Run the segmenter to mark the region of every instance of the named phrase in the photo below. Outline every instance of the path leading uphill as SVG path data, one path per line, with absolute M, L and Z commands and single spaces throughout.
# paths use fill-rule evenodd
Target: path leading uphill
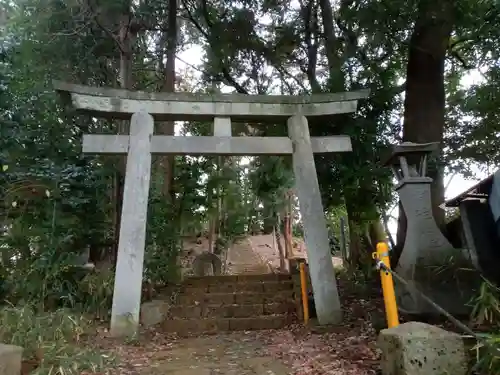
M 265 262 L 253 249 L 248 238 L 246 238 L 236 243 L 229 249 L 227 259 L 227 273 L 232 275 L 241 274 L 266 274 L 271 273 L 271 269 Z
M 186 338 L 179 338 L 153 329 L 142 332 L 137 341 L 127 342 L 107 337 L 93 337 L 91 345 L 97 346 L 117 357 L 116 367 L 107 374 L 112 375 L 312 375 L 379 375 L 379 355 L 376 348 L 376 333 L 371 324 L 369 316 L 380 309 L 377 303 L 354 296 L 348 297 L 344 294 L 343 302 L 345 317 L 343 324 L 328 333 L 313 333 L 299 324 L 286 329 L 238 332 L 221 332 L 215 335 Z
M 371 324 L 370 316 L 375 313 L 381 313 L 379 296 L 375 303 L 367 296 L 351 295 L 351 288 L 344 289 L 343 281 L 339 280 L 339 287 L 344 313 L 344 323 L 328 333 L 314 333 L 299 323 L 286 329 L 254 331 L 221 332 L 214 335 L 183 338 L 161 332 L 161 328 L 142 331 L 137 342 L 125 343 L 121 340 L 112 339 L 105 335 L 93 339 L 92 343 L 117 356 L 117 365 L 108 375 L 321 375 L 374 375 L 379 373 L 378 354 L 375 343 L 376 333 Z M 270 264 L 275 266 L 277 254 L 262 236 L 257 241 L 247 238 L 233 245 L 228 254 L 228 274 L 267 274 L 271 272 Z

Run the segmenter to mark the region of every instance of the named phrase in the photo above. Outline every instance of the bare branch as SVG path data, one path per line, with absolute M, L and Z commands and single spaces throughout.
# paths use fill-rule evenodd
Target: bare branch
M 92 1 L 87 1 L 86 4 L 87 6 L 91 11 L 93 15 L 93 19 L 98 27 L 104 31 L 108 36 L 112 38 L 120 50 L 121 54 L 126 53 L 126 50 L 124 46 L 119 38 L 119 36 L 114 33 L 107 27 L 102 24 L 99 19 L 99 12 L 98 10 L 93 8 L 91 2 Z
M 205 31 L 203 28 L 190 11 L 186 0 L 182 0 L 185 8 L 191 21 L 195 27 L 206 39 L 215 55 L 219 61 L 220 65 L 221 72 L 226 83 L 234 87 L 238 93 L 248 94 L 248 91 L 233 78 L 229 70 L 220 54 L 215 47 L 209 32 Z M 206 0 L 202 0 L 201 3 L 203 12 L 204 20 L 208 28 L 214 27 L 209 18 L 208 6 L 207 5 Z

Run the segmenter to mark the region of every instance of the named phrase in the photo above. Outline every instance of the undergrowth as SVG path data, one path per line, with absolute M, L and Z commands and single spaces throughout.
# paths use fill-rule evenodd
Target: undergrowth
M 115 363 L 114 358 L 95 349 L 95 322 L 108 320 L 111 306 L 114 277 L 112 269 L 89 272 L 76 278 L 66 276 L 71 273 L 60 266 L 44 271 L 33 268 L 27 275 L 24 282 L 11 283 L 10 295 L 5 298 L 0 313 L 0 343 L 18 345 L 23 348 L 23 365 L 22 374 L 50 374 L 65 375 L 101 372 Z
M 83 315 L 77 314 L 66 309 L 60 309 L 52 312 L 38 313 L 32 307 L 26 306 L 22 308 L 8 306 L 0 311 L 0 342 L 21 346 L 24 350 L 23 356 L 24 360 L 24 366 L 32 364 L 33 374 L 43 375 L 53 374 L 66 375 L 87 372 L 94 373 L 101 372 L 115 363 L 115 358 L 96 349 L 86 342 L 88 335 L 96 334 L 92 327 L 92 321 Z
M 473 323 L 477 327 L 488 327 L 489 333 L 484 335 L 484 341 L 477 344 L 474 348 L 476 356 L 475 363 L 473 370 L 475 373 L 487 375 L 500 375 L 500 289 L 490 281 L 484 280 L 484 281 L 477 296 L 472 300 L 473 310 L 471 318 Z

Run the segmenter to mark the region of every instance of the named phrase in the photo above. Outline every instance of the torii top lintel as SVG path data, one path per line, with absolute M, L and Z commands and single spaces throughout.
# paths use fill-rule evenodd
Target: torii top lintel
M 356 112 L 358 99 L 368 98 L 369 90 L 364 90 L 340 93 L 299 96 L 226 94 L 168 93 L 152 93 L 148 92 L 86 86 L 57 81 L 53 81 L 53 85 L 56 91 L 79 111 L 84 111 L 98 117 L 103 117 L 121 119 L 130 119 L 132 114 L 142 109 L 151 114 L 156 120 L 165 121 L 211 120 L 215 117 L 230 117 L 232 121 L 245 121 L 276 122 L 276 120 L 285 119 L 297 114 L 324 119 L 336 114 Z

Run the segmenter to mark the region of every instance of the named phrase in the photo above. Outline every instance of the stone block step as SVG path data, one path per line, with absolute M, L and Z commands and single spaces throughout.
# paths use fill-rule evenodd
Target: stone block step
M 172 306 L 169 311 L 170 316 L 174 318 L 187 318 L 191 319 L 198 318 L 247 318 L 272 315 L 293 313 L 297 306 L 292 302 L 283 302 L 281 303 L 253 304 L 240 304 L 218 305 L 203 304 L 193 305 L 182 305 Z
M 232 282 L 203 285 L 183 285 L 180 292 L 187 294 L 212 293 L 226 293 L 247 292 L 260 293 L 284 291 L 293 289 L 293 281 L 289 280 L 282 281 L 269 281 L 263 282 L 259 281 L 237 282 Z
M 291 281 L 291 274 L 253 274 L 251 275 L 233 275 L 211 276 L 194 277 L 190 277 L 183 281 L 183 285 L 198 286 L 213 285 L 217 284 L 226 283 L 264 282 L 273 281 Z
M 295 291 L 291 290 L 272 292 L 248 292 L 226 293 L 182 293 L 177 296 L 176 305 L 197 305 L 201 304 L 208 305 L 256 304 L 266 304 L 286 302 L 293 300 Z
M 285 315 L 271 315 L 269 316 L 263 316 L 244 318 L 204 318 L 182 319 L 170 319 L 163 322 L 161 328 L 166 332 L 176 333 L 181 336 L 197 333 L 211 334 L 223 331 L 261 330 L 266 329 L 279 329 L 284 327 L 290 323 L 290 318 Z

